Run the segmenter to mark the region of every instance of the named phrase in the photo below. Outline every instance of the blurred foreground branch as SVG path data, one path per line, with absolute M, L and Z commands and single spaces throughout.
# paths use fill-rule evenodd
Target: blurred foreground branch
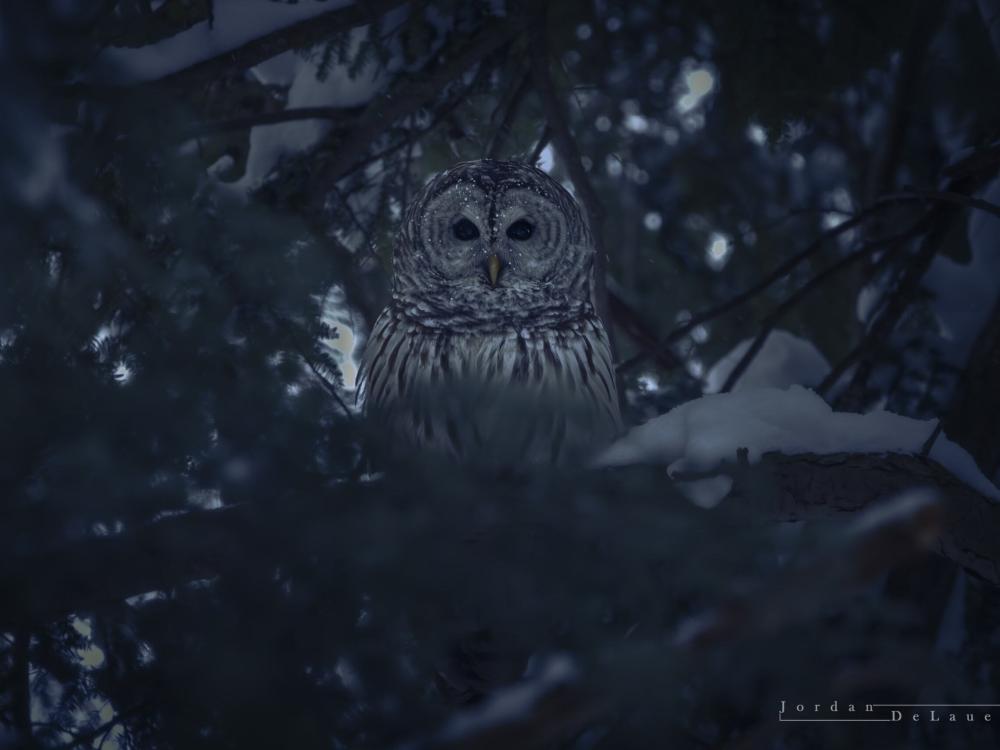
M 380 501 L 377 483 L 341 485 L 295 501 L 284 501 L 263 514 L 256 505 L 246 504 L 208 511 L 193 511 L 164 519 L 116 536 L 86 539 L 59 548 L 22 556 L 5 555 L 0 562 L 0 596 L 7 605 L 0 615 L 0 626 L 47 621 L 76 611 L 110 605 L 137 594 L 172 588 L 189 581 L 245 570 L 247 562 L 296 549 L 306 527 L 312 535 L 328 535 L 331 544 L 358 517 L 371 512 L 370 503 Z M 735 477 L 734 496 L 727 502 L 741 502 L 754 512 L 779 521 L 827 519 L 849 515 L 914 488 L 928 487 L 941 493 L 945 519 L 934 545 L 935 551 L 990 582 L 1000 585 L 1000 504 L 984 496 L 926 457 L 898 454 L 787 455 L 771 453 L 754 466 L 736 464 L 724 469 Z M 624 497 L 621 502 L 662 505 L 662 492 Z M 668 505 L 656 512 L 671 513 Z

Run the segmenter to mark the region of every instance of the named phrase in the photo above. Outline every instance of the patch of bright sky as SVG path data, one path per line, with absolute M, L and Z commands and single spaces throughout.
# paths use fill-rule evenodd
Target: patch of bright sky
M 710 235 L 706 250 L 706 261 L 711 268 L 717 271 L 722 269 L 727 263 L 732 253 L 732 244 L 729 238 L 724 234 L 718 232 L 714 232 Z
M 654 232 L 659 230 L 662 226 L 662 215 L 658 212 L 652 211 L 645 214 L 643 222 L 646 229 Z
M 547 173 L 550 173 L 554 167 L 554 150 L 552 144 L 548 144 L 542 151 L 539 157 L 538 167 L 543 171 Z

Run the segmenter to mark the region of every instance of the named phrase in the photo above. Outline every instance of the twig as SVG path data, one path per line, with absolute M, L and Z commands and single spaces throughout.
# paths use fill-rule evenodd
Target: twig
M 938 419 L 935 427 L 922 446 L 920 453 L 920 455 L 925 457 L 929 456 L 930 452 L 938 437 L 941 433 L 943 428 L 942 420 Z
M 955 204 L 986 211 L 1000 217 L 1000 206 L 952 191 L 909 191 L 895 193 L 880 197 L 874 203 L 851 218 L 826 231 L 804 249 L 781 264 L 759 282 L 742 293 L 693 317 L 683 325 L 672 331 L 661 342 L 657 350 L 667 347 L 679 340 L 696 327 L 745 303 L 767 289 L 820 249 L 825 241 L 857 226 L 878 212 L 894 205 L 917 202 L 936 201 Z M 616 370 L 620 373 L 627 371 L 645 359 L 650 353 L 643 351 L 617 365 Z M 835 379 L 845 370 L 846 366 L 842 369 L 838 367 Z M 833 382 L 821 387 L 826 391 Z
M 672 369 L 681 365 L 681 360 L 669 349 L 654 351 L 657 347 L 657 341 L 654 334 L 635 311 L 617 294 L 609 289 L 608 293 L 609 305 L 609 311 L 615 321 L 623 331 L 627 335 L 641 347 L 651 350 L 651 355 L 663 368 Z
M 864 243 L 854 251 L 814 276 L 788 297 L 763 319 L 760 332 L 729 375 L 719 392 L 729 392 L 737 381 L 742 376 L 762 347 L 779 320 L 808 294 L 832 276 L 850 265 L 869 255 L 875 250 L 887 244 L 900 243 L 913 236 L 923 222 L 917 222 L 914 226 L 903 232 L 890 237 L 872 240 Z
M 936 222 L 922 240 L 920 246 L 902 272 L 895 290 L 883 311 L 869 327 L 862 339 L 844 358 L 833 367 L 816 389 L 817 393 L 825 396 L 844 373 L 879 342 L 887 341 L 896 325 L 919 291 L 921 281 L 937 252 L 940 243 L 951 227 L 951 222 L 958 214 L 953 206 L 938 204 L 921 220 L 929 224 Z M 858 367 L 838 401 L 844 409 L 855 409 L 861 406 L 862 390 L 870 374 L 871 362 Z
M 552 129 L 547 123 L 540 136 L 538 141 L 532 151 L 527 163 L 533 166 L 539 162 L 542 153 L 548 144 L 552 135 Z
M 545 34 L 546 27 L 543 7 L 531 21 L 530 49 L 531 73 L 534 85 L 541 98 L 544 113 L 551 131 L 554 145 L 559 153 L 586 212 L 595 250 L 594 277 L 595 282 L 594 297 L 598 315 L 604 320 L 610 336 L 612 330 L 609 324 L 606 279 L 608 257 L 603 237 L 604 219 L 604 210 L 584 168 L 579 148 L 570 130 L 567 118 L 550 74 Z
M 497 159 L 504 144 L 510 134 L 517 117 L 530 81 L 530 69 L 524 69 L 514 78 L 506 96 L 499 102 L 496 109 L 491 117 L 491 122 L 496 122 L 499 112 L 503 113 L 486 150 L 485 157 L 489 159 Z
M 938 191 L 926 190 L 907 190 L 883 196 L 882 200 L 905 202 L 943 202 L 983 211 L 1000 218 L 1000 205 L 951 190 Z
M 658 352 L 664 350 L 700 325 L 742 305 L 762 293 L 775 283 L 790 273 L 803 262 L 821 249 L 824 243 L 856 227 L 878 212 L 887 208 L 891 204 L 878 201 L 872 205 L 856 214 L 851 218 L 823 232 L 805 248 L 783 262 L 758 282 L 743 292 L 711 308 L 695 315 L 685 323 L 672 331 L 663 339 L 653 351 Z M 641 352 L 618 364 L 616 368 L 619 373 L 626 372 L 642 361 L 653 352 Z

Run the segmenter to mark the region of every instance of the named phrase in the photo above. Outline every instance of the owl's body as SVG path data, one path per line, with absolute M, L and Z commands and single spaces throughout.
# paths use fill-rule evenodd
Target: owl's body
M 613 438 L 621 428 L 609 339 L 591 303 L 593 245 L 581 212 L 572 197 L 545 173 L 519 163 L 484 161 L 460 164 L 432 179 L 409 208 L 395 249 L 393 298 L 374 326 L 362 363 L 360 383 L 367 413 L 381 424 L 395 450 L 425 448 L 466 460 L 493 464 L 557 462 L 580 458 Z

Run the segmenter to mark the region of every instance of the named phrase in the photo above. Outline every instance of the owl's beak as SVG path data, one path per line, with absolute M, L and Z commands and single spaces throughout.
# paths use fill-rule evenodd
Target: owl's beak
M 496 253 L 490 255 L 487 261 L 487 270 L 490 283 L 492 287 L 495 287 L 499 276 L 503 266 L 502 261 Z

